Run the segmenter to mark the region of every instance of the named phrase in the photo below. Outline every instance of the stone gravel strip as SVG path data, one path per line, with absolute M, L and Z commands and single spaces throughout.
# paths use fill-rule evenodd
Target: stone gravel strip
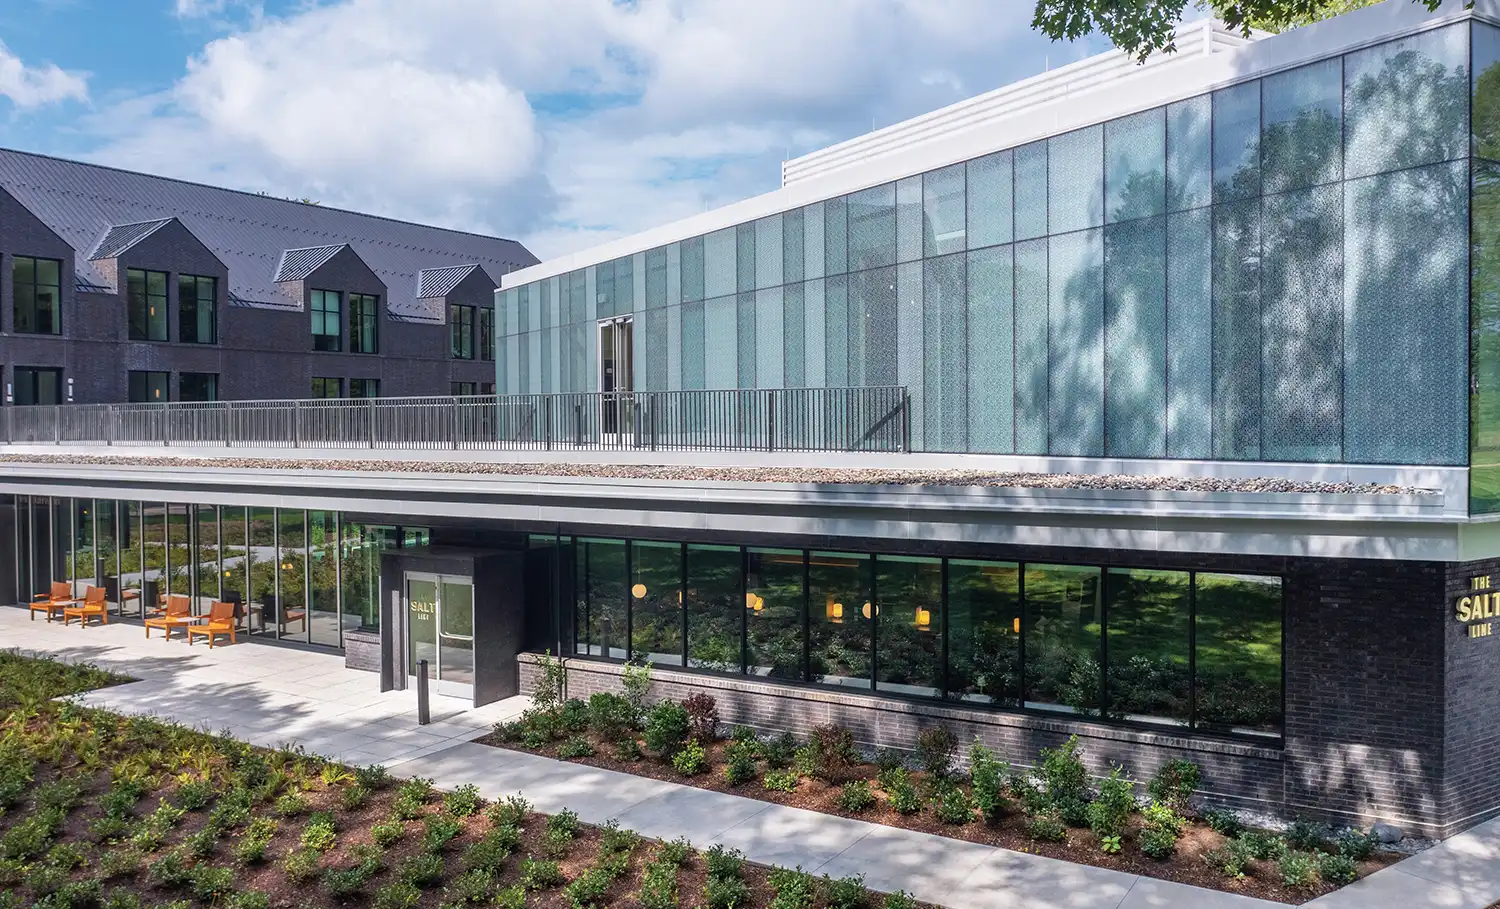
M 382 460 L 376 459 L 340 459 L 13 454 L 0 456 L 0 463 L 52 463 L 199 468 L 234 468 L 272 470 L 300 469 L 440 474 L 470 474 L 565 478 L 599 478 L 629 480 L 703 481 L 900 486 L 935 486 L 1064 489 L 1085 489 L 1316 494 L 1368 494 L 1389 495 L 1436 494 L 1437 490 L 1384 484 L 1306 481 L 1267 477 L 1214 477 L 1080 474 L 966 470 L 863 468 L 654 466 L 637 464 Z

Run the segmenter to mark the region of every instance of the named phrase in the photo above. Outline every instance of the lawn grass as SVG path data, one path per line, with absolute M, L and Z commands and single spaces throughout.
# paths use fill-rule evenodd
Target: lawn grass
M 487 804 L 471 786 L 452 793 L 437 792 L 425 780 L 393 780 L 379 768 L 352 769 L 293 749 L 271 751 L 148 718 L 122 716 L 53 699 L 125 680 L 98 669 L 0 652 L 0 909 L 138 909 L 144 907 L 255 909 L 348 906 L 406 909 L 491 905 L 553 909 L 673 908 L 744 909 L 777 904 L 807 909 L 912 909 L 909 897 L 868 893 L 858 881 L 816 881 L 805 875 L 752 865 L 721 849 L 699 854 L 685 843 L 658 844 L 616 827 L 592 827 L 567 812 L 551 817 L 533 812 L 520 797 Z

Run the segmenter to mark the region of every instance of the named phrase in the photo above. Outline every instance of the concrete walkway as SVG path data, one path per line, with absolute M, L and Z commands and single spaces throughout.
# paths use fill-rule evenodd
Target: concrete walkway
M 862 873 L 868 886 L 885 891 L 903 889 L 922 900 L 957 909 L 1271 909 L 1276 903 L 865 822 L 474 744 L 495 722 L 511 719 L 527 706 L 525 697 L 474 709 L 455 699 L 434 698 L 432 725 L 418 726 L 411 692 L 379 692 L 375 674 L 346 670 L 341 655 L 246 642 L 216 649 L 145 637 L 141 626 L 119 623 L 82 629 L 29 620 L 25 609 L 0 608 L 0 645 L 72 661 L 87 661 L 141 680 L 79 696 L 80 702 L 126 714 L 149 714 L 270 747 L 292 744 L 354 765 L 382 763 L 399 775 L 428 777 L 445 790 L 473 782 L 487 799 L 521 793 L 543 813 L 571 809 L 590 824 L 616 819 L 623 826 L 659 840 L 685 836 L 700 848 L 719 843 L 742 850 L 752 862 L 790 866 L 839 878 Z M 1500 819 L 1473 829 L 1307 905 L 1310 909 L 1485 909 L 1500 899 Z

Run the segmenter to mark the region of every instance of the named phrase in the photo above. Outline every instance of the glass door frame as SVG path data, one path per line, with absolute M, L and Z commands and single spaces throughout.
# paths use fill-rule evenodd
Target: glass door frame
M 418 668 L 413 649 L 415 642 L 411 626 L 412 612 L 410 590 L 412 581 L 431 583 L 433 587 L 433 632 L 434 664 L 429 667 L 429 685 L 433 693 L 473 700 L 474 692 L 472 655 L 474 651 L 473 619 L 474 603 L 473 594 L 474 584 L 473 577 L 420 571 L 403 571 L 402 585 L 406 644 L 406 675 L 414 681 Z M 443 631 L 443 587 L 456 584 L 469 587 L 470 635 L 446 635 Z M 462 682 L 444 679 L 443 652 L 444 637 L 467 642 L 471 656 L 470 681 Z
M 616 440 L 630 437 L 633 433 L 635 363 L 634 358 L 633 315 L 599 319 L 596 324 L 597 377 L 600 400 L 599 426 L 600 436 L 615 436 Z M 610 375 L 606 377 L 606 362 L 613 366 Z

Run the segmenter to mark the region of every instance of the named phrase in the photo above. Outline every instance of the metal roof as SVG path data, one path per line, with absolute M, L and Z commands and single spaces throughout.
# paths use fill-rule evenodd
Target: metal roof
M 539 261 L 516 241 L 425 225 L 0 148 L 0 185 L 77 251 L 75 283 L 81 286 L 109 286 L 109 282 L 88 253 L 103 248 L 111 228 L 177 218 L 229 268 L 229 296 L 235 304 L 284 308 L 287 302 L 275 286 L 284 251 L 348 244 L 387 285 L 389 314 L 427 321 L 435 319 L 432 307 L 417 302 L 418 274 L 425 269 L 480 263 L 494 277 Z
M 88 258 L 95 261 L 108 259 L 116 257 L 173 220 L 169 218 L 127 224 L 111 225 Z
M 480 266 L 476 264 L 449 266 L 422 270 L 419 274 L 417 295 L 418 299 L 426 299 L 446 297 L 459 284 Z
M 284 250 L 274 277 L 276 283 L 305 280 L 313 272 L 331 259 L 349 244 L 334 245 Z

